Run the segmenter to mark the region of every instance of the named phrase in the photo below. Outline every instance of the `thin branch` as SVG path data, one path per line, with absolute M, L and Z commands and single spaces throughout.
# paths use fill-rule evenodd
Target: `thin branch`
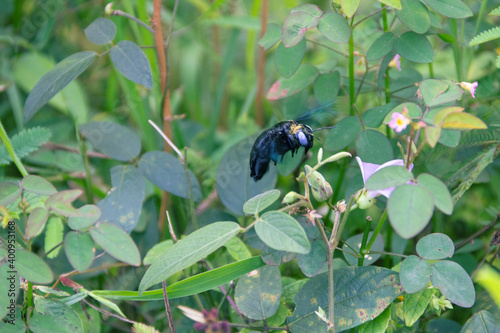
M 136 324 L 137 323 L 127 318 L 114 314 L 98 307 L 94 305 L 87 301 L 88 300 L 83 299 L 83 303 L 84 302 L 91 307 L 97 311 L 98 311 L 108 316 L 114 317 L 122 321 L 127 322 L 132 324 Z
M 170 234 L 174 243 L 176 243 L 178 240 L 173 229 L 173 228 L 169 215 L 168 211 L 167 209 L 166 214 L 168 222 L 168 226 Z
M 306 41 L 316 44 L 332 51 L 339 54 L 340 55 L 344 56 L 345 58 L 349 58 L 349 56 L 348 55 L 341 52 L 333 48 L 321 43 L 317 42 L 313 40 L 309 39 L 306 38 Z
M 161 129 L 151 120 L 148 121 L 163 138 L 174 151 L 180 156 L 183 161 L 184 159 L 184 157 L 180 150 L 179 150 Z
M 175 333 L 176 332 L 174 326 L 172 314 L 168 298 L 166 287 L 166 281 L 162 281 L 162 286 L 164 299 L 165 309 L 167 316 L 169 327 L 171 333 Z
M 152 28 L 144 22 L 137 18 L 132 15 L 131 15 L 120 10 L 115 10 L 110 14 L 116 16 L 120 16 L 125 17 L 132 20 L 136 22 L 148 30 L 153 34 L 155 33 L 153 29 L 154 28 Z
M 496 224 L 500 214 L 500 211 L 495 218 L 487 225 L 466 239 L 457 244 L 455 247 L 456 250 L 462 247 L 476 238 L 491 228 Z
M 80 150 L 66 146 L 64 145 L 51 142 L 48 142 L 44 144 L 43 143 L 42 147 L 47 150 L 59 150 L 80 154 Z M 86 155 L 89 157 L 99 158 L 106 159 L 111 159 L 108 155 L 96 152 L 86 151 Z

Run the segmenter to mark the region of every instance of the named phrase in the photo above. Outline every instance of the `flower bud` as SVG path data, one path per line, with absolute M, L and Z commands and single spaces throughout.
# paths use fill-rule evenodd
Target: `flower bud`
M 357 206 L 361 209 L 367 209 L 371 207 L 375 204 L 377 200 L 374 198 L 369 197 L 368 198 L 366 189 L 361 189 L 355 193 L 356 201 Z
M 282 201 L 282 204 L 291 204 L 297 201 L 299 194 L 293 191 L 289 191 L 284 197 Z
M 108 15 L 112 15 L 113 11 L 114 11 L 113 6 L 113 2 L 108 3 L 105 7 L 105 14 Z
M 320 202 L 324 202 L 333 196 L 333 191 L 330 185 L 319 172 L 315 171 L 311 174 L 309 174 L 312 168 L 307 165 L 305 165 L 306 171 L 308 175 L 308 182 L 311 188 L 311 191 L 315 199 Z

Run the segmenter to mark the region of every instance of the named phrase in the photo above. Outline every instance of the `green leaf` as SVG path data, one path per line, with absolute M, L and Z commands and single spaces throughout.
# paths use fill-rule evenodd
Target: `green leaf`
M 380 315 L 402 291 L 397 272 L 385 268 L 370 266 L 363 266 L 359 267 L 347 267 L 334 270 L 335 302 L 335 329 L 340 332 L 359 325 Z M 326 332 L 326 324 L 315 313 L 319 306 L 328 314 L 328 281 L 327 272 L 315 276 L 304 284 L 294 298 L 296 307 L 292 316 L 288 317 L 288 322 L 291 332 L 298 333 L 321 333 Z
M 395 12 L 400 22 L 404 24 L 408 28 L 416 33 L 423 34 L 429 30 L 431 24 L 429 12 L 427 8 L 424 4 L 417 0 L 401 0 L 402 9 Z
M 329 40 L 336 43 L 344 44 L 349 42 L 351 35 L 351 29 L 346 19 L 341 15 L 335 12 L 327 12 L 319 19 L 318 26 L 318 30 Z
M 90 292 L 87 294 L 102 304 L 108 307 L 116 312 L 123 317 L 126 317 L 120 309 L 116 304 L 100 296 L 96 295 L 92 292 Z
M 161 189 L 183 198 L 189 199 L 189 188 L 184 167 L 179 159 L 168 153 L 160 151 L 151 151 L 144 154 L 139 161 L 138 166 L 143 175 L 152 183 Z M 195 202 L 201 201 L 202 195 L 200 186 L 194 174 L 193 174 L 191 170 L 188 171 L 190 178 L 192 196 Z
M 122 40 L 113 47 L 110 52 L 110 56 L 113 63 L 120 73 L 128 79 L 149 89 L 153 89 L 153 82 L 151 68 L 148 59 L 142 50 L 135 43 L 126 40 Z
M 340 84 L 340 74 L 338 71 L 334 71 L 329 73 L 320 74 L 316 80 L 314 84 L 314 95 L 319 103 L 323 105 L 331 103 L 335 100 L 339 92 Z
M 310 14 L 315 17 L 319 18 L 323 15 L 323 11 L 317 6 L 313 4 L 302 4 L 290 9 L 290 13 L 300 12 L 300 11 L 309 13 Z
M 396 188 L 392 193 L 388 202 L 388 213 L 391 224 L 395 231 L 403 238 L 408 239 L 416 236 L 427 226 L 433 213 L 434 207 L 434 201 L 431 193 L 424 186 L 407 184 Z
M 109 156 L 114 159 L 121 161 L 128 161 L 134 159 L 140 153 L 141 145 L 139 137 L 131 130 L 121 125 L 112 122 L 102 121 L 97 122 L 90 122 L 79 127 L 79 130 L 85 139 L 92 144 L 93 148 Z
M 41 78 L 30 92 L 24 106 L 24 122 L 29 121 L 35 114 L 38 110 L 67 85 L 85 70 L 93 61 L 97 54 L 92 51 L 85 51 L 71 55 L 63 60 Z
M 450 193 L 446 185 L 442 181 L 435 177 L 429 174 L 420 174 L 418 178 L 418 183 L 428 189 L 432 194 L 434 198 L 434 202 L 436 207 L 445 214 L 450 215 L 453 211 L 453 201 Z
M 441 129 L 441 134 L 439 138 L 439 143 L 447 147 L 453 148 L 457 147 L 460 141 L 461 136 L 461 132 L 457 130 Z
M 420 258 L 414 255 L 409 255 L 402 263 L 400 267 L 400 280 L 402 285 L 404 289 L 408 294 L 412 294 L 417 292 L 421 290 L 427 286 L 429 282 L 431 274 L 431 266 L 427 261 Z
M 43 229 L 48 219 L 49 213 L 50 212 L 43 207 L 38 207 L 33 209 L 29 216 L 25 227 L 26 229 L 25 238 L 30 239 L 38 235 Z
M 471 114 L 463 112 L 451 112 L 443 121 L 442 126 L 443 128 L 463 130 L 478 129 L 487 129 L 487 125 L 479 118 Z
M 319 74 L 318 69 L 314 66 L 310 64 L 303 64 L 299 69 L 292 77 L 288 78 L 281 78 L 273 84 L 267 94 L 267 99 L 271 100 L 275 100 L 282 99 L 289 96 L 293 95 L 301 91 L 310 85 L 315 81 Z
M 240 238 L 236 237 L 235 237 L 231 239 L 224 245 L 233 259 L 238 260 L 242 260 L 250 258 L 252 256 L 248 247 Z
M 20 197 L 22 192 L 21 188 L 18 183 L 14 182 L 1 182 L 0 185 L 0 205 L 5 206 L 7 206 L 16 201 L 16 200 L 20 200 Z
M 340 2 L 342 10 L 347 17 L 350 18 L 355 14 L 360 3 L 360 0 L 340 0 Z
M 11 139 L 12 148 L 17 156 L 19 158 L 23 158 L 36 151 L 45 143 L 49 140 L 52 134 L 50 130 L 46 128 L 38 127 L 33 127 L 35 128 L 25 129 L 14 135 Z M 5 145 L 0 145 L 0 165 L 7 165 L 11 163 L 12 159 L 10 155 L 7 150 Z
M 403 309 L 405 324 L 407 327 L 411 327 L 416 322 L 420 319 L 431 300 L 434 293 L 434 289 L 423 289 L 418 292 L 411 294 L 405 295 L 403 305 Z
M 49 299 L 42 297 L 35 297 L 36 302 L 42 302 L 45 304 L 37 306 L 44 308 L 44 313 L 42 314 L 35 310 L 31 313 L 34 315 L 30 318 L 29 325 L 29 329 L 34 333 L 55 333 L 78 332 L 83 332 L 83 325 L 79 316 L 70 306 L 59 300 Z
M 349 116 L 344 118 L 337 123 L 334 128 L 330 130 L 325 138 L 324 148 L 329 151 L 337 151 L 341 150 L 350 144 L 355 140 L 359 133 L 361 129 L 361 125 L 358 118 L 353 116 Z
M 272 266 L 265 266 L 239 278 L 235 290 L 235 301 L 238 308 L 246 317 L 256 320 L 262 320 L 271 317 L 278 309 L 282 292 L 281 287 L 281 275 L 278 267 Z
M 426 37 L 411 31 L 409 31 L 402 34 L 399 39 L 395 40 L 395 48 L 397 53 L 402 57 L 408 60 L 419 63 L 431 63 L 434 58 L 434 52 L 432 46 Z
M 462 1 L 458 0 L 424 0 L 422 1 L 432 9 L 438 13 L 450 18 L 464 18 L 469 17 L 473 15 L 472 11 Z
M 130 233 L 138 223 L 141 212 L 143 202 L 145 195 L 145 180 L 139 171 L 134 167 L 130 165 L 117 165 L 111 169 L 111 182 L 113 187 L 112 191 L 107 194 L 106 197 L 97 204 L 101 211 L 101 216 L 98 221 L 111 223 L 121 227 L 125 232 Z
M 300 225 L 295 219 L 284 213 L 276 211 L 264 213 L 255 225 L 255 229 L 259 237 L 265 244 L 274 249 L 284 251 L 307 254 L 311 248 L 303 228 Z
M 439 261 L 432 264 L 432 270 L 431 281 L 434 287 L 437 287 L 449 301 L 462 307 L 470 308 L 474 304 L 475 298 L 475 291 L 473 283 L 466 271 L 457 263 L 450 261 Z
M 274 59 L 276 68 L 280 75 L 286 78 L 290 78 L 298 69 L 301 64 L 305 54 L 306 48 L 306 40 L 302 39 L 299 43 L 292 47 L 286 48 L 281 42 L 276 50 Z
M 350 266 L 358 266 L 358 258 L 351 255 L 346 251 L 352 252 L 354 248 L 358 254 L 361 247 L 361 243 L 363 238 L 363 234 L 358 234 L 351 237 L 347 240 L 342 248 L 347 252 L 343 252 L 344 257 Z M 370 250 L 375 251 L 384 251 L 384 239 L 382 235 L 378 234 Z M 363 266 L 368 266 L 376 262 L 380 258 L 381 254 L 366 254 L 363 262 Z M 373 232 L 369 232 L 368 239 L 371 239 Z
M 269 170 L 260 181 L 256 182 L 250 177 L 249 155 L 256 137 L 254 136 L 241 141 L 229 148 L 222 158 L 217 170 L 216 181 L 216 187 L 218 196 L 225 207 L 234 213 L 240 215 L 244 215 L 243 206 L 246 201 L 255 196 L 269 190 L 273 189 L 276 182 L 277 176 L 276 168 L 271 164 Z
M 95 249 L 94 242 L 88 232 L 77 232 L 71 231 L 66 234 L 64 241 L 64 246 L 65 252 L 69 262 L 76 270 L 81 272 L 87 269 L 93 262 L 95 253 Z
M 394 8 L 398 10 L 400 10 L 402 9 L 401 0 L 377 0 L 381 3 Z
M 438 260 L 452 257 L 454 253 L 455 248 L 453 242 L 447 235 L 439 233 L 434 233 L 426 236 L 420 239 L 417 244 L 416 249 L 419 256 L 425 259 L 430 260 Z
M 460 99 L 463 93 L 462 89 L 459 88 L 456 83 L 449 81 L 437 80 L 433 79 L 429 79 L 421 82 L 420 87 L 420 92 L 426 104 L 431 107 L 455 101 Z
M 109 254 L 116 259 L 134 266 L 139 266 L 141 262 L 140 254 L 136 245 L 130 236 L 121 228 L 113 224 L 105 222 L 100 222 L 90 229 L 90 234 L 93 240 Z
M 300 42 L 303 38 L 307 30 L 316 27 L 318 24 L 318 18 L 307 12 L 301 11 L 297 11 L 289 14 L 285 20 L 283 26 L 281 39 L 285 47 L 290 47 L 294 46 Z
M 66 217 L 77 216 L 79 215 L 78 211 L 73 207 L 72 208 L 71 203 L 77 199 L 78 197 L 82 195 L 83 191 L 79 189 L 73 190 L 65 190 L 54 194 L 49 197 L 45 202 L 45 208 Z
M 297 254 L 297 262 L 301 270 L 306 276 L 311 277 L 316 275 L 321 272 L 326 263 L 327 257 L 326 259 L 327 254 L 325 245 L 322 239 L 316 239 L 310 240 L 311 248 L 310 252 L 306 254 Z
M 489 15 L 500 16 L 500 6 L 496 8 L 489 13 Z
M 158 243 L 153 246 L 148 252 L 144 258 L 143 261 L 144 265 L 150 265 L 163 255 L 163 251 L 164 252 L 174 244 L 172 240 L 170 239 Z
M 100 219 L 102 213 L 100 208 L 95 205 L 85 205 L 77 209 L 79 216 L 71 217 L 68 218 L 68 226 L 74 230 L 78 230 L 86 228 L 92 225 Z
M 271 23 L 267 25 L 266 31 L 264 35 L 258 42 L 258 45 L 264 48 L 264 50 L 268 50 L 269 49 L 281 40 L 281 26 L 275 23 Z
M 51 250 L 53 251 L 46 255 L 48 259 L 56 258 L 62 248 L 61 244 L 64 236 L 63 232 L 64 230 L 64 226 L 61 218 L 57 217 L 52 217 L 48 219 L 47 227 L 45 233 L 44 250 L 46 254 Z M 51 249 L 56 248 L 53 250 Z
M 21 185 L 24 190 L 33 193 L 43 195 L 51 195 L 56 193 L 57 191 L 55 187 L 43 177 L 32 175 L 28 175 L 23 178 Z
M 408 183 L 414 175 L 403 166 L 388 166 L 374 173 L 366 182 L 366 189 L 371 190 L 379 190 L 386 189 L 392 187 L 396 187 Z
M 84 32 L 87 38 L 93 43 L 98 45 L 102 45 L 107 44 L 112 42 L 115 36 L 116 32 L 116 27 L 113 21 L 109 19 L 100 17 L 95 20 L 86 28 L 85 28 Z
M 498 320 L 494 315 L 489 312 L 485 310 L 481 310 L 473 315 L 464 325 L 459 333 L 497 333 L 500 329 L 500 324 Z
M 141 294 L 148 288 L 155 284 L 165 280 L 170 276 L 175 273 L 190 266 L 213 252 L 222 246 L 230 239 L 240 232 L 241 228 L 237 223 L 231 222 L 216 222 L 197 230 L 179 241 L 175 244 L 167 249 L 148 269 L 142 279 L 139 286 L 139 294 Z
M 355 145 L 358 156 L 362 159 L 363 162 L 371 163 L 380 165 L 393 159 L 394 156 L 392 147 L 387 137 L 383 134 L 378 131 L 372 129 L 368 129 L 360 132 L 355 142 Z
M 243 211 L 247 214 L 253 215 L 262 211 L 274 203 L 279 197 L 281 192 L 278 190 L 272 190 L 265 192 L 254 197 L 250 199 L 245 203 L 243 207 Z
M 16 252 L 16 259 L 15 266 L 20 276 L 30 282 L 37 284 L 48 284 L 52 282 L 54 277 L 52 272 L 49 266 L 39 257 L 34 253 L 23 250 L 18 249 Z
M 378 316 L 374 319 L 365 323 L 360 326 L 359 325 L 358 332 L 361 333 L 379 333 L 386 332 L 391 318 L 391 307 L 388 307 Z
M 499 152 L 495 145 L 493 147 L 485 151 L 480 154 L 474 159 L 452 175 L 447 181 L 448 187 L 454 189 L 452 192 L 453 198 L 453 202 L 456 203 L 463 195 L 475 181 L 487 166 L 495 159 Z
M 370 47 L 367 52 L 367 60 L 376 60 L 383 57 L 389 53 L 393 48 L 394 43 L 395 39 L 393 32 L 386 32 L 375 40 Z
M 366 127 L 376 128 L 381 126 L 386 116 L 392 109 L 398 105 L 394 102 L 390 102 L 390 103 L 379 106 L 366 110 L 363 114 L 362 119 Z
M 262 260 L 268 265 L 273 266 L 278 266 L 283 263 L 287 263 L 297 258 L 297 253 L 291 252 L 281 251 L 273 249 L 264 244 L 262 249 L 261 256 Z
M 217 287 L 236 279 L 241 276 L 257 269 L 265 265 L 263 261 L 258 256 L 247 259 L 226 265 L 202 273 L 197 275 L 186 278 L 167 287 L 167 291 L 169 299 L 173 299 L 198 294 Z M 148 301 L 163 300 L 163 289 L 155 289 L 157 290 L 145 291 L 140 297 L 138 291 L 127 291 L 99 290 L 93 291 L 93 294 L 104 297 L 108 299 L 136 301 Z

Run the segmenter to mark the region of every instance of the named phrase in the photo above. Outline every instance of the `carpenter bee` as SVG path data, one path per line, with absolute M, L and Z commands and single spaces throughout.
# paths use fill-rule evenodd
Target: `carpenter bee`
M 250 176 L 256 181 L 260 180 L 269 169 L 269 164 L 272 160 L 276 166 L 279 156 L 283 162 L 284 154 L 291 150 L 292 157 L 302 145 L 305 149 L 306 154 L 309 149 L 313 147 L 314 139 L 313 129 L 309 126 L 301 123 L 295 120 L 288 120 L 280 122 L 268 129 L 258 136 L 253 146 L 250 157 Z

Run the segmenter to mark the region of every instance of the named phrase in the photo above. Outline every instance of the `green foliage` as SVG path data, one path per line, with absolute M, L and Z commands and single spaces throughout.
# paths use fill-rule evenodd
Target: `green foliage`
M 36 127 L 24 130 L 23 130 L 12 137 L 11 141 L 12 143 L 12 147 L 15 153 L 19 158 L 23 158 L 36 151 L 45 143 L 49 140 L 51 136 L 51 132 L 49 129 L 40 127 Z M 13 161 L 7 150 L 5 144 L 0 147 L 0 165 L 7 165 Z

